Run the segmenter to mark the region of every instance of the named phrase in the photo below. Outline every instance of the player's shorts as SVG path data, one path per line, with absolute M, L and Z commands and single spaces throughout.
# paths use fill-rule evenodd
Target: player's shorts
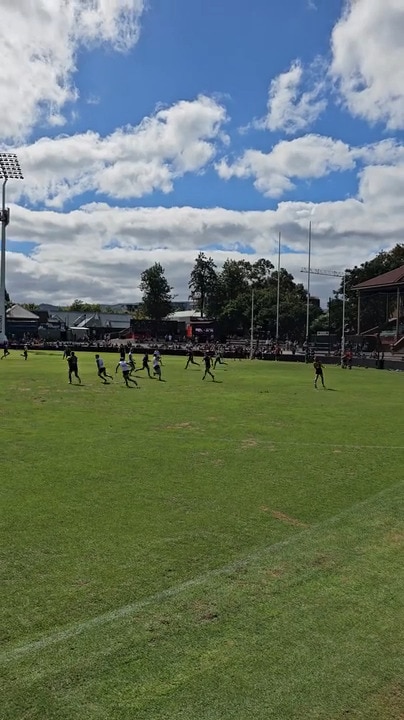
M 131 371 L 123 371 L 123 377 L 125 378 L 129 378 L 130 372 Z

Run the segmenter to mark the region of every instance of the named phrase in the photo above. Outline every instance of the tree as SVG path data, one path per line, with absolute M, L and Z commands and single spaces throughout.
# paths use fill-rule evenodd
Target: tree
M 251 324 L 251 295 L 254 288 L 255 326 L 275 338 L 276 333 L 278 274 L 269 260 L 262 258 L 252 264 L 246 260 L 237 261 L 230 259 L 225 261 L 222 271 L 218 273 L 215 295 L 210 299 L 211 315 L 216 318 L 221 334 L 247 334 Z M 302 284 L 296 284 L 293 277 L 285 269 L 280 270 L 280 294 L 279 337 L 304 338 L 306 318 L 307 294 Z M 311 312 L 312 319 L 321 314 L 321 310 L 312 305 Z
M 67 307 L 67 312 L 78 312 L 82 313 L 91 312 L 100 312 L 101 308 L 100 304 L 94 303 L 86 303 L 79 299 L 75 299 L 71 305 Z
M 197 307 L 203 317 L 207 308 L 209 298 L 215 293 L 217 281 L 216 266 L 212 258 L 207 256 L 201 251 L 197 257 L 190 277 L 189 286 L 192 295 L 195 299 L 197 303 Z
M 143 294 L 142 300 L 144 313 L 150 319 L 157 321 L 161 320 L 169 315 L 173 312 L 173 307 L 171 291 L 172 289 L 164 275 L 165 271 L 159 262 L 155 264 L 143 272 L 141 276 L 140 288 Z

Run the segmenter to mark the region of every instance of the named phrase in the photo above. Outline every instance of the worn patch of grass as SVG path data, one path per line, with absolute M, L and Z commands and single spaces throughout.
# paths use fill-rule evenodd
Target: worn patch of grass
M 395 373 L 327 368 L 326 382 L 334 392 L 313 389 L 311 370 L 305 366 L 254 362 L 231 363 L 216 373 L 221 383 L 201 383 L 201 373 L 184 371 L 182 359 L 166 358 L 163 369 L 165 384 L 139 376 L 140 389 L 130 393 L 118 378 L 105 387 L 96 378 L 93 356 L 79 355 L 83 387 L 68 386 L 65 365 L 60 355 L 31 354 L 26 363 L 15 354 L 0 364 L 1 439 L 1 561 L 0 678 L 1 717 L 6 720 L 176 718 L 341 719 L 347 717 L 398 720 L 404 713 L 401 685 L 403 637 L 402 573 L 404 422 L 401 411 L 404 376 Z M 104 355 L 111 371 L 117 360 Z

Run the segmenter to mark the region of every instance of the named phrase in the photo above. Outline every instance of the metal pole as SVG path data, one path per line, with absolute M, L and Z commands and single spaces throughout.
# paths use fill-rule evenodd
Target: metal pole
M 357 314 L 357 333 L 358 337 L 360 335 L 361 327 L 361 298 L 360 291 L 358 291 L 358 295 Z
M 253 359 L 253 354 L 254 332 L 254 289 L 252 289 L 251 300 L 251 318 L 250 339 L 250 359 Z
M 309 227 L 308 250 L 308 272 L 307 295 L 306 320 L 306 357 L 308 357 L 309 347 L 309 337 L 310 315 L 310 291 L 311 269 L 311 252 L 312 230 L 312 224 L 310 220 Z
M 396 330 L 396 342 L 398 341 L 399 337 L 400 314 L 400 289 L 401 288 L 397 287 L 397 311 Z
M 281 253 L 281 234 L 279 231 L 278 246 L 278 258 L 277 281 L 277 298 L 276 321 L 276 340 L 278 344 L 279 338 L 279 326 L 280 304 L 280 275 Z
M 2 344 L 7 341 L 6 330 L 6 325 L 5 294 L 6 290 L 5 283 L 6 248 L 6 227 L 7 223 L 6 212 L 6 190 L 7 178 L 3 180 L 2 187 L 2 201 L 1 224 L 1 240 L 0 263 L 0 343 Z
M 343 358 L 345 354 L 345 317 L 346 295 L 346 275 L 344 272 L 343 281 L 343 296 L 342 319 L 342 324 L 341 347 L 341 366 L 343 363 Z
M 331 297 L 329 297 L 328 304 L 328 353 L 330 356 L 331 352 Z

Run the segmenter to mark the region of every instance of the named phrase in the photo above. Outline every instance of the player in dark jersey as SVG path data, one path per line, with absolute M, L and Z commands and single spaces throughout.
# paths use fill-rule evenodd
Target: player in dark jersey
M 125 361 L 125 359 L 126 353 L 125 348 L 123 344 L 121 344 L 119 348 L 120 360 Z
M 95 356 L 98 376 L 102 381 L 103 379 L 104 384 L 108 384 L 106 378 L 110 378 L 112 381 L 113 377 L 108 374 L 107 374 L 105 365 L 103 360 L 98 353 Z
M 313 364 L 315 372 L 314 387 L 317 388 L 317 383 L 320 378 L 323 388 L 325 388 L 324 379 L 323 369 L 323 365 L 322 364 L 318 358 L 315 358 L 314 364 Z
M 206 352 L 203 357 L 203 361 L 205 366 L 205 372 L 202 379 L 203 380 L 205 379 L 206 375 L 209 375 L 212 379 L 214 382 L 214 376 L 211 371 L 212 361 L 210 355 Z
M 81 379 L 78 374 L 78 362 L 77 357 L 73 351 L 72 351 L 68 357 L 67 359 L 68 365 L 68 370 L 69 384 L 73 383 L 72 382 L 72 375 L 74 375 L 78 380 L 80 385 L 81 383 Z
M 136 372 L 139 372 L 143 370 L 147 370 L 148 376 L 150 378 L 152 378 L 149 365 L 149 358 L 148 353 L 145 353 L 142 360 L 142 367 L 136 370 Z
M 187 350 L 187 362 L 185 368 L 186 370 L 190 364 L 199 366 L 199 362 L 198 364 L 194 359 L 194 356 L 193 351 L 191 348 Z
M 2 359 L 6 357 L 11 354 L 10 353 L 8 347 L 8 342 L 6 339 L 3 344 L 3 355 L 1 356 L 1 360 Z

